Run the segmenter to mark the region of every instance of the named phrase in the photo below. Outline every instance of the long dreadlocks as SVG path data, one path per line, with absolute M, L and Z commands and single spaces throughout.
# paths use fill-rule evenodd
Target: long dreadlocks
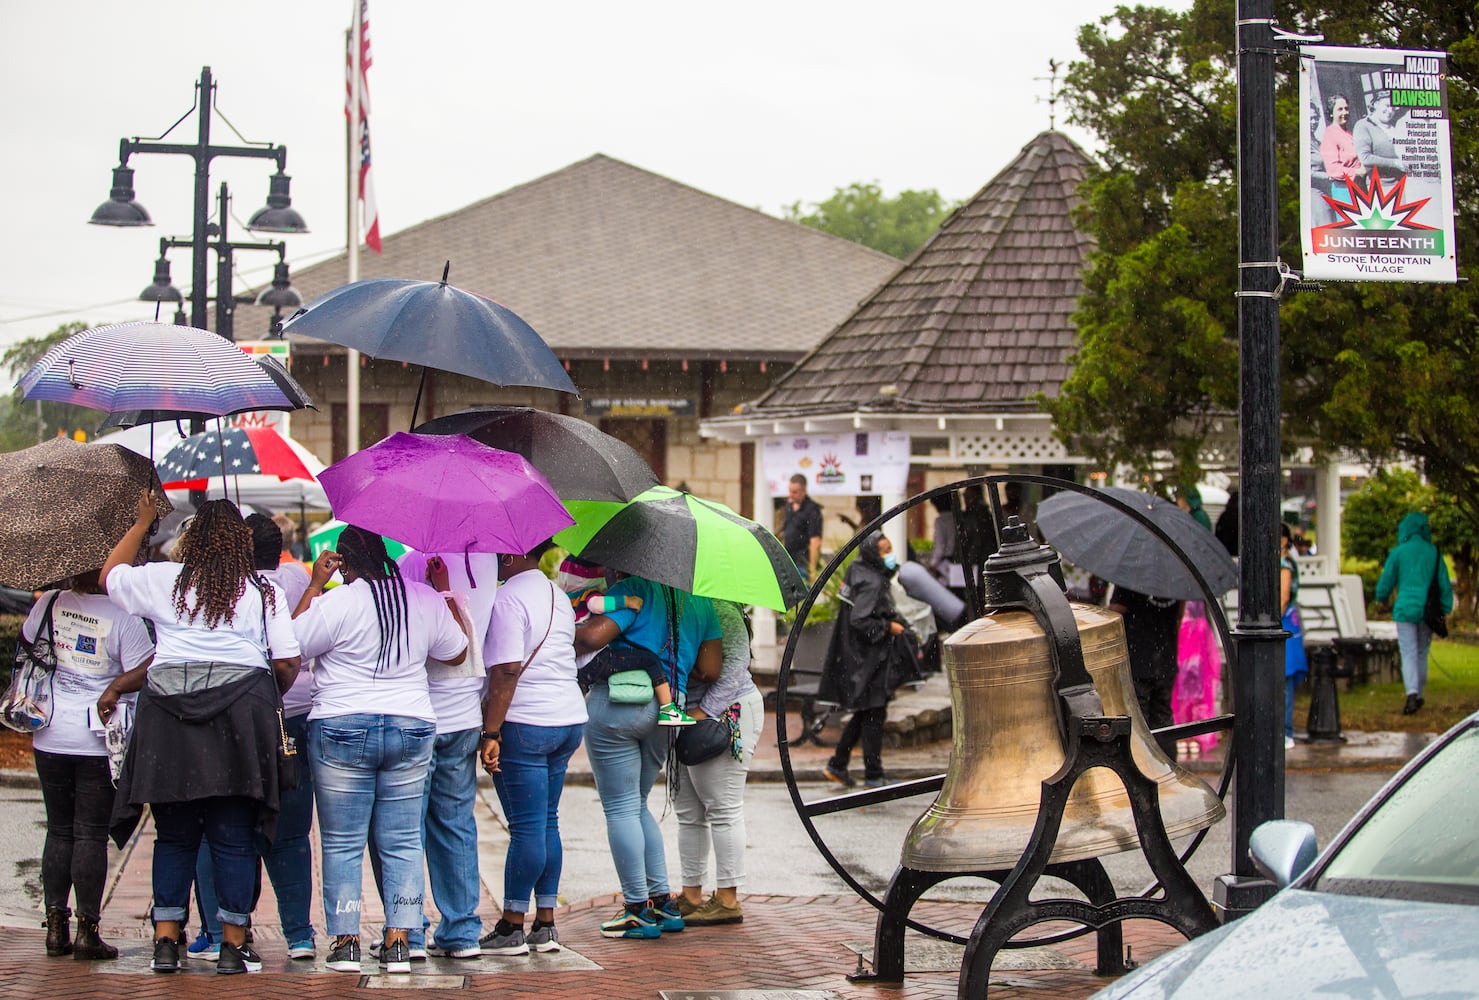
M 174 608 L 182 620 L 191 623 L 200 615 L 206 628 L 215 628 L 223 622 L 232 624 L 236 606 L 249 579 L 260 593 L 265 607 L 275 609 L 273 589 L 257 576 L 254 569 L 252 535 L 235 505 L 227 499 L 209 500 L 200 507 L 180 541 L 175 554 L 183 566 L 173 591 Z M 192 590 L 195 596 L 194 607 L 189 606 L 187 599 Z
M 409 656 L 409 641 L 405 633 L 408 611 L 405 585 L 397 565 L 388 554 L 382 536 L 352 525 L 345 528 L 339 537 L 336 548 L 346 568 L 370 586 L 381 636 L 377 659 L 377 671 L 388 667 L 395 661 Z

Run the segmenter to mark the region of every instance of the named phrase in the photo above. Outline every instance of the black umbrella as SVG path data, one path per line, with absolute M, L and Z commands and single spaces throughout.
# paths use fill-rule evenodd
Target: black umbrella
M 633 448 L 581 419 L 526 407 L 495 406 L 468 410 L 427 421 L 414 430 L 420 434 L 463 434 L 484 444 L 523 456 L 544 475 L 562 500 L 594 500 L 626 502 L 659 483 L 651 467 Z
M 1044 537 L 1069 561 L 1110 582 L 1149 595 L 1186 600 L 1204 599 L 1205 595 L 1194 578 L 1171 549 L 1135 519 L 1092 495 L 1063 491 L 1043 501 L 1037 509 L 1037 524 Z M 1183 550 L 1205 578 L 1213 594 L 1223 594 L 1237 584 L 1237 568 L 1215 536 L 1175 504 L 1159 497 L 1133 490 L 1111 487 L 1100 491 L 1142 512 Z
M 283 324 L 283 332 L 301 334 L 349 347 L 377 359 L 397 360 L 466 375 L 501 386 L 515 385 L 547 388 L 579 395 L 561 363 L 536 331 L 513 311 L 491 299 L 447 284 L 448 264 L 440 282 L 386 278 L 369 279 L 346 284 L 314 300 Z M 419 387 L 411 423 L 413 427 L 421 393 Z
M 172 510 L 150 460 L 118 445 L 81 443 L 68 438 L 55 438 L 22 451 L 0 455 L 0 573 L 0 583 L 30 591 L 76 574 L 100 568 L 111 550 L 134 523 L 141 489 L 149 488 L 154 492 L 156 512 L 163 517 Z

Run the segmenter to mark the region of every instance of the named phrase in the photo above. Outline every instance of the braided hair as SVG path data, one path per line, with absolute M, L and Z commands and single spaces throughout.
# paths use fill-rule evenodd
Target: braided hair
M 181 620 L 192 624 L 201 615 L 205 628 L 214 629 L 222 623 L 232 624 L 236 606 L 249 580 L 259 592 L 266 608 L 276 610 L 273 589 L 257 576 L 254 569 L 252 535 L 235 505 L 228 499 L 209 500 L 202 505 L 179 540 L 175 555 L 183 567 L 173 589 L 174 608 Z M 187 599 L 193 590 L 195 597 L 194 607 L 190 606 Z
M 409 657 L 410 650 L 406 630 L 408 608 L 405 584 L 398 567 L 387 551 L 382 536 L 352 525 L 342 530 L 337 543 L 337 550 L 345 567 L 370 587 L 381 636 L 377 659 L 377 670 L 387 668 L 395 661 Z

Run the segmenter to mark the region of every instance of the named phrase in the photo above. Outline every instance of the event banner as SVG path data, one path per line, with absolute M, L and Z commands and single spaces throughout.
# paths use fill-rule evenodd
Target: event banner
M 1301 46 L 1300 101 L 1306 112 L 1306 138 L 1301 144 L 1301 228 L 1304 276 L 1309 279 L 1416 282 L 1456 282 L 1457 274 L 1445 53 L 1407 50 Z
M 887 494 L 905 495 L 910 458 L 910 434 L 903 432 L 860 432 L 840 434 L 824 434 L 764 438 L 762 442 L 762 465 L 771 497 L 785 497 L 791 475 L 799 473 L 807 478 L 809 494 L 821 496 Z

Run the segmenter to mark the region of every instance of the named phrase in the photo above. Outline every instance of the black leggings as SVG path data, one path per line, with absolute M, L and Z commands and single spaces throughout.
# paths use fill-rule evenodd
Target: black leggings
M 75 893 L 75 905 L 78 915 L 98 920 L 107 872 L 107 834 L 115 796 L 107 757 L 57 754 L 33 750 L 47 816 L 47 831 L 43 852 L 41 873 L 46 908 L 67 907 L 69 894 Z
M 884 727 L 887 717 L 887 705 L 859 710 L 852 715 L 842 731 L 830 762 L 834 769 L 845 772 L 854 745 L 861 739 L 865 780 L 883 778 L 882 751 Z

